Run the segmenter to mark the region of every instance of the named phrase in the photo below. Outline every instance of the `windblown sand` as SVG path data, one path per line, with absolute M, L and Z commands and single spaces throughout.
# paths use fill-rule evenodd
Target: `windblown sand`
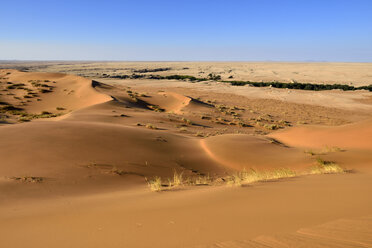
M 127 73 L 134 70 L 169 67 L 173 70 L 160 73 L 192 75 L 214 72 L 244 80 L 301 80 L 326 83 L 351 83 L 355 85 L 367 85 L 371 83 L 370 64 L 188 63 L 26 63 L 1 66 L 29 70 L 0 69 L 0 247 L 372 247 L 372 105 L 370 101 L 372 93 L 365 91 L 344 92 L 336 90 L 319 92 L 281 89 L 232 86 L 212 81 L 191 83 L 186 81 L 103 78 L 96 73 L 111 73 L 115 70 Z M 242 170 L 271 171 L 284 168 L 295 171 L 299 176 L 278 180 L 263 181 L 241 186 L 228 186 L 225 182 L 230 175 Z M 186 180 L 208 176 L 217 182 L 199 186 L 188 184 L 159 192 L 151 192 L 146 182 L 160 176 L 164 183 L 173 178 L 175 172 L 181 173 Z M 345 173 L 310 175 L 304 173 L 317 164 L 317 160 L 335 163 L 345 169 Z

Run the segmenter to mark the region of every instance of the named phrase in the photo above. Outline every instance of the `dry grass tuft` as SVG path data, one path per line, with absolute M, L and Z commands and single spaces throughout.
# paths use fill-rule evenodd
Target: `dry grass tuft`
M 197 185 L 209 185 L 213 182 L 212 178 L 210 178 L 209 174 L 205 176 L 200 175 L 195 179 L 194 184 Z
M 44 181 L 44 178 L 42 177 L 29 176 L 26 176 L 22 177 L 12 177 L 11 179 L 18 181 L 29 183 L 40 183 Z
M 145 127 L 149 129 L 157 129 L 157 128 L 154 124 L 148 123 L 147 123 Z
M 341 167 L 337 164 L 331 161 L 324 161 L 323 159 L 319 158 L 317 160 L 317 165 L 311 168 L 310 174 L 322 174 L 341 173 L 345 173 L 346 171 Z
M 274 180 L 285 178 L 295 177 L 296 175 L 295 171 L 285 168 L 280 168 L 282 169 L 277 169 L 273 171 L 266 171 L 260 172 L 252 169 L 249 171 L 244 170 L 240 172 L 237 172 L 230 176 L 226 178 L 226 182 L 229 186 L 230 185 L 240 186 L 244 184 L 248 184 L 256 182 Z
M 179 173 L 178 174 L 175 170 L 174 172 L 172 186 L 176 187 L 179 186 L 183 185 L 183 180 L 184 180 L 183 176 L 183 172 Z
M 248 171 L 246 170 L 236 172 L 226 177 L 212 178 L 208 175 L 198 175 L 198 177 L 184 177 L 182 172 L 180 173 L 174 172 L 173 178 L 168 179 L 168 184 L 162 185 L 161 177 L 155 177 L 152 181 L 147 181 L 149 186 L 152 191 L 156 191 L 171 190 L 178 187 L 183 186 L 208 185 L 217 185 L 240 186 L 254 183 L 287 178 L 292 178 L 298 175 L 326 174 L 335 173 L 345 173 L 346 171 L 335 163 L 318 158 L 317 165 L 311 168 L 310 172 L 306 172 L 298 174 L 293 170 L 286 168 L 282 168 L 271 171 L 257 171 L 253 169 Z
M 155 177 L 155 178 L 151 180 L 147 180 L 147 183 L 151 191 L 153 191 L 157 192 L 162 191 L 163 187 L 162 185 L 162 181 L 160 177 Z

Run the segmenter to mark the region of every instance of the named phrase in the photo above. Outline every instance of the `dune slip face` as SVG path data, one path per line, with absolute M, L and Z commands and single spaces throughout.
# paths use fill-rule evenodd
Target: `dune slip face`
M 228 247 L 369 247 L 372 203 L 369 196 L 372 188 L 372 134 L 370 114 L 354 103 L 358 110 L 351 114 L 349 110 L 273 99 L 263 88 L 259 99 L 220 89 L 213 82 L 192 88 L 183 84 L 167 85 L 163 82 L 146 85 L 147 81 L 119 81 L 92 79 L 60 73 L 25 72 L 12 69 L 0 69 L 0 76 L 0 234 L 0 247 L 62 247 L 155 247 Z M 149 73 L 149 69 L 140 68 L 138 73 Z M 171 69 L 156 71 L 167 74 Z M 205 87 L 212 87 L 208 95 Z

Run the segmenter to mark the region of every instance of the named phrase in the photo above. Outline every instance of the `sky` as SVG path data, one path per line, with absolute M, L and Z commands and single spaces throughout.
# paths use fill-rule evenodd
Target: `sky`
M 141 61 L 324 61 L 347 62 L 372 62 L 372 0 L 182 0 L 105 0 L 75 1 L 65 0 L 56 1 L 22 0 L 0 0 L 0 60 L 100 60 Z

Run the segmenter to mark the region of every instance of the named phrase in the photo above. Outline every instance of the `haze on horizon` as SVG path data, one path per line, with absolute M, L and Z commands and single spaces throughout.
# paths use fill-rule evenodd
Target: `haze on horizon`
M 198 1 L 194 0 L 186 1 L 150 1 L 146 0 L 132 1 L 117 1 L 113 0 L 103 1 L 43 1 L 7 0 L 2 2 L 2 13 L 0 17 L 2 28 L 0 43 L 0 60 L 105 60 L 160 61 L 315 61 L 372 62 L 372 2 L 360 0 L 350 1 L 343 0 L 339 1 L 298 1 L 288 0 L 280 1 L 266 0 Z

